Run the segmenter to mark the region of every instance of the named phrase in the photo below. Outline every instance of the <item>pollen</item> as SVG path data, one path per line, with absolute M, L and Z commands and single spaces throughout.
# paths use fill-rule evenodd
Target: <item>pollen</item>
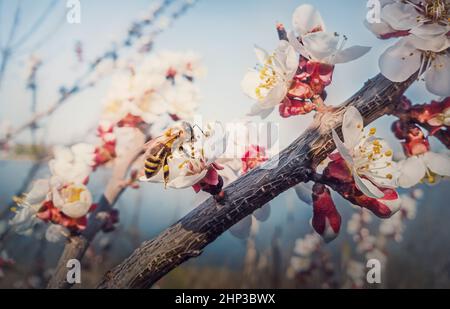
M 84 190 L 83 188 L 69 187 L 71 188 L 66 188 L 64 193 L 66 193 L 68 197 L 67 202 L 70 203 L 75 202 L 80 200 L 80 196 L 81 194 Z
M 393 179 L 393 175 L 391 174 L 387 174 L 386 177 L 387 179 L 392 180 Z
M 385 155 L 388 157 L 392 156 L 393 154 L 391 150 L 389 150 L 385 152 Z
M 369 134 L 371 135 L 375 135 L 376 133 L 376 128 L 371 128 Z

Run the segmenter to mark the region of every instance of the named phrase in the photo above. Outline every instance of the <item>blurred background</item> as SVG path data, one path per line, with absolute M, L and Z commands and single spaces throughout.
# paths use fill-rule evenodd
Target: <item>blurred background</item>
M 341 235 L 331 243 L 317 245 L 309 258 L 296 259 L 302 239 L 312 232 L 310 225 L 311 207 L 299 200 L 294 190 L 290 190 L 271 201 L 271 216 L 264 222 L 254 221 L 249 238 L 240 239 L 227 232 L 206 248 L 202 255 L 182 265 L 158 282 L 156 288 L 308 288 L 347 287 L 380 288 L 450 288 L 450 243 L 448 239 L 447 219 L 450 215 L 448 181 L 431 187 L 421 186 L 414 196 L 417 214 L 401 221 L 401 237 L 395 237 L 394 233 L 380 233 L 380 218 L 364 219 L 364 236 L 347 233 L 347 224 L 359 211 L 341 200 L 338 207 L 343 217 Z M 198 112 L 206 119 L 226 122 L 238 119 L 247 112 L 253 102 L 241 92 L 240 82 L 247 69 L 255 66 L 254 43 L 271 51 L 277 44 L 276 23 L 283 22 L 290 29 L 292 12 L 301 3 L 310 3 L 318 8 L 329 29 L 349 36 L 348 44 L 372 46 L 372 50 L 365 56 L 353 62 L 336 67 L 332 85 L 327 88 L 327 104 L 338 105 L 361 87 L 366 80 L 378 74 L 378 57 L 391 42 L 378 40 L 362 25 L 367 12 L 366 1 L 355 0 L 341 1 L 260 0 L 230 1 L 209 0 L 197 1 L 173 0 L 152 25 L 154 36 L 149 53 L 157 53 L 167 50 L 181 52 L 194 51 L 200 55 L 208 74 L 197 82 L 202 98 Z M 0 0 L 0 137 L 10 128 L 20 126 L 36 112 L 45 111 L 77 82 L 91 72 L 93 63 L 108 50 L 117 50 L 134 24 L 158 1 L 149 0 L 116 1 L 110 0 L 81 1 L 81 23 L 69 24 L 66 18 L 68 10 L 65 0 Z M 2 155 L 0 163 L 0 252 L 4 251 L 13 262 L 0 264 L 0 288 L 44 288 L 64 245 L 49 243 L 38 232 L 28 237 L 9 232 L 7 223 L 10 216 L 11 198 L 29 187 L 30 180 L 49 175 L 47 165 L 41 161 L 42 153 L 50 153 L 53 145 L 95 140 L 95 128 L 113 74 L 96 78 L 94 84 L 75 92 L 50 116 L 16 136 Z M 105 272 L 126 257 L 143 241 L 152 238 L 193 209 L 200 200 L 192 190 L 164 190 L 162 186 L 147 184 L 136 190 L 126 190 L 116 205 L 120 212 L 120 223 L 114 232 L 99 235 L 84 260 L 81 287 L 93 287 Z M 268 119 L 279 124 L 281 149 L 293 141 L 311 123 L 312 115 L 282 119 L 276 112 Z M 381 285 L 369 285 L 358 280 L 364 270 L 367 252 L 377 249 L 384 257 Z M 111 172 L 107 169 L 99 169 L 91 178 L 89 186 L 96 200 Z M 379 135 L 385 137 L 397 151 L 400 147 L 390 132 L 390 117 L 384 117 L 375 123 Z M 423 83 L 417 83 L 406 93 L 414 103 L 423 103 L 433 98 L 424 91 Z M 130 43 L 121 48 L 119 56 L 124 58 L 136 52 L 136 44 Z M 42 62 L 30 85 L 30 70 L 34 58 Z M 360 248 L 369 234 L 372 238 L 368 248 Z M 439 145 L 432 140 L 432 146 L 439 150 Z

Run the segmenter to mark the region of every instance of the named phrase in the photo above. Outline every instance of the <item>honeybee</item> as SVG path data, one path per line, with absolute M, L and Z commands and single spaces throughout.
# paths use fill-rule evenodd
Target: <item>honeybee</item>
M 145 153 L 145 162 L 144 169 L 146 178 L 148 179 L 156 175 L 163 168 L 163 176 L 165 187 L 169 181 L 169 169 L 168 160 L 172 158 L 174 150 L 178 150 L 182 151 L 193 159 L 195 156 L 194 146 L 195 138 L 193 126 L 186 122 L 182 122 L 180 126 L 168 129 L 163 135 L 148 142 L 144 147 L 147 149 Z M 185 142 L 189 142 L 191 146 L 191 152 L 189 155 L 183 145 Z

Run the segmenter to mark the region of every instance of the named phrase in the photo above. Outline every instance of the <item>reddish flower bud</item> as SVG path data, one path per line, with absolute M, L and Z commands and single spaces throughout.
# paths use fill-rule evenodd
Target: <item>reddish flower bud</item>
M 356 205 L 369 209 L 371 211 L 377 216 L 381 218 L 389 218 L 399 210 L 400 206 L 400 200 L 398 194 L 395 190 L 388 188 L 379 188 L 385 194 L 382 198 L 378 199 L 368 197 L 363 194 L 355 188 L 355 192 L 349 200 Z
M 138 127 L 138 125 L 144 122 L 142 118 L 139 116 L 133 115 L 129 113 L 117 123 L 118 127 Z
M 288 92 L 288 97 L 292 99 L 294 98 L 305 99 L 309 99 L 315 94 L 309 85 L 303 82 L 296 80 L 292 83 L 290 90 Z
M 408 132 L 406 137 L 406 141 L 402 144 L 404 151 L 407 156 L 419 155 L 429 151 L 430 147 L 428 140 L 421 129 L 415 125 L 409 125 Z
M 330 155 L 331 162 L 329 162 L 327 166 L 323 172 L 323 177 L 328 180 L 341 183 L 354 183 L 353 177 L 349 168 L 347 164 L 343 158 L 337 153 Z
M 324 85 L 322 86 L 327 86 L 331 83 L 332 79 L 332 75 L 334 70 L 334 66 L 332 65 L 327 64 L 318 62 L 310 61 L 309 61 L 306 66 L 306 72 L 310 75 L 311 79 L 311 80 L 318 79 Z M 313 83 L 317 83 L 316 81 Z
M 332 199 L 329 189 L 322 184 L 315 183 L 313 187 L 313 191 L 312 195 L 313 201 L 313 212 L 312 225 L 315 231 L 323 237 L 326 242 L 328 242 L 336 238 L 339 232 L 341 224 L 341 217 L 336 208 Z
M 407 125 L 406 127 L 405 123 L 400 120 L 397 120 L 391 124 L 391 130 L 394 134 L 396 138 L 401 140 L 407 138 L 408 130 Z
M 243 173 L 245 173 L 252 169 L 253 169 L 268 160 L 265 149 L 264 147 L 257 145 L 250 145 L 245 153 L 241 159 L 242 163 L 242 167 Z

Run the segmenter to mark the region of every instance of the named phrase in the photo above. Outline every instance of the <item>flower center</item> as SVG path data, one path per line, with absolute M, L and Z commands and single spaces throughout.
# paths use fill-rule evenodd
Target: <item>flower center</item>
M 368 136 L 364 136 L 359 146 L 356 147 L 353 154 L 354 166 L 355 169 L 358 174 L 362 174 L 369 173 L 373 176 L 379 178 L 383 178 L 391 180 L 393 177 L 393 175 L 389 173 L 386 174 L 382 171 L 392 166 L 391 160 L 393 154 L 391 149 L 385 149 L 378 139 L 369 142 L 369 138 L 373 138 L 376 132 L 376 128 L 371 128 L 369 132 Z
M 68 203 L 76 202 L 80 200 L 80 196 L 81 194 L 84 190 L 83 188 L 75 187 L 71 186 L 63 189 L 63 195 L 66 199 Z
M 417 21 L 426 23 L 428 22 L 437 23 L 444 26 L 448 25 L 450 21 L 450 4 L 445 0 L 425 0 L 425 3 L 416 4 L 410 0 L 406 0 L 406 4 L 407 3 L 415 7 L 418 12 L 422 15 L 417 17 Z
M 427 17 L 434 22 L 447 24 L 449 22 L 449 18 L 450 4 L 445 0 L 431 0 L 433 1 L 428 1 L 424 6 L 424 12 Z
M 261 81 L 255 91 L 256 95 L 259 100 L 263 100 L 265 96 L 263 93 L 268 90 L 272 88 L 276 85 L 278 81 L 276 72 L 273 63 L 274 55 L 273 53 L 266 61 L 263 66 L 259 71 L 259 77 Z

